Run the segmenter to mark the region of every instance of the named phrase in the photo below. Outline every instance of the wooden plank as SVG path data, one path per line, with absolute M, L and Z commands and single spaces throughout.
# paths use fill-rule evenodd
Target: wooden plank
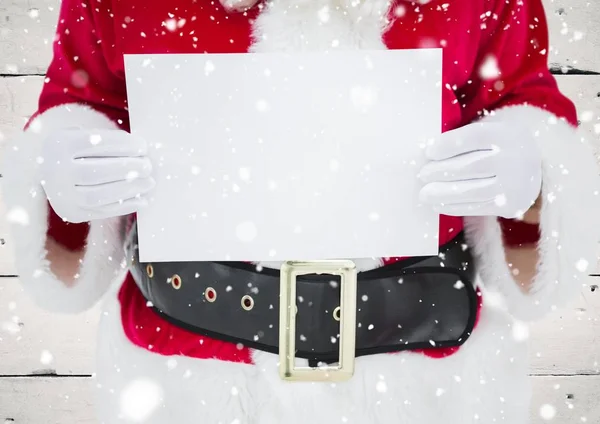
M 92 378 L 0 378 L 0 422 L 7 424 L 96 424 L 92 393 L 94 381 Z
M 54 33 L 57 21 L 60 4 L 60 0 L 2 0 L 0 7 L 0 51 L 0 73 L 9 74 L 43 74 L 51 59 L 52 50 L 51 46 L 54 38 Z
M 99 316 L 99 307 L 78 316 L 64 316 L 46 313 L 35 306 L 26 295 L 15 278 L 0 278 L 0 375 L 37 375 L 42 374 L 77 375 L 92 374 L 94 367 L 94 356 L 96 341 L 96 326 Z M 600 373 L 600 289 L 594 287 L 600 284 L 600 277 L 590 277 L 588 289 L 579 300 L 569 307 L 528 328 L 521 324 L 515 324 L 515 336 L 529 335 L 531 358 L 531 373 L 535 375 L 573 375 L 582 374 L 591 375 Z
M 529 338 L 531 373 L 538 375 L 575 375 L 579 374 L 588 375 L 600 374 L 600 287 L 600 277 L 590 277 L 587 286 L 577 300 L 568 307 L 554 313 L 545 319 L 530 326 Z M 527 334 L 524 325 L 519 323 L 515 325 L 515 334 Z
M 530 424 L 546 424 L 550 423 L 563 424 L 595 424 L 600 423 L 600 386 L 600 376 L 577 376 L 573 377 L 532 377 L 534 393 L 531 405 L 531 419 Z
M 0 378 L 0 420 L 12 424 L 67 424 L 71 423 L 86 424 L 96 423 L 92 395 L 93 379 L 73 378 Z M 582 377 L 533 377 L 534 394 L 531 406 L 530 424 L 546 424 L 550 422 L 561 424 L 579 424 L 583 423 L 596 424 L 600 421 L 600 404 L 598 400 L 600 393 L 600 376 L 584 376 Z
M 0 156 L 5 145 L 2 141 L 7 139 L 12 136 L 17 132 L 21 130 L 29 117 L 37 108 L 37 100 L 43 84 L 43 77 L 13 77 L 9 78 L 0 78 Z M 14 265 L 12 245 L 5 217 L 7 212 L 2 203 L 1 182 L 0 184 L 0 275 L 16 275 L 16 270 Z M 0 176 L 2 173 L 2 169 L 0 169 Z
M 0 21 L 3 25 L 0 29 L 0 73 L 13 74 L 43 74 L 51 59 L 51 43 L 53 39 L 60 1 L 56 0 L 3 0 L 0 6 Z M 597 24 L 600 20 L 600 3 L 587 0 L 544 0 L 549 24 L 551 45 L 550 60 L 558 68 L 569 69 L 570 67 L 592 71 L 600 71 L 600 28 Z
M 600 25 L 600 3 L 596 1 L 584 0 L 544 0 L 550 35 L 550 45 L 549 59 L 552 66 L 565 71 L 571 69 L 590 71 L 600 71 Z
M 0 375 L 38 375 L 42 374 L 75 375 L 89 375 L 93 373 L 99 307 L 78 315 L 62 315 L 47 313 L 36 306 L 24 292 L 16 278 L 0 278 Z

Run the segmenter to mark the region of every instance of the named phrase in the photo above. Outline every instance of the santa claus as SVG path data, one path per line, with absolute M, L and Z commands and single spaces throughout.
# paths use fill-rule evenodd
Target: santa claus
M 261 3 L 199 0 L 62 0 L 53 54 L 37 110 L 24 131 L 8 144 L 4 164 L 4 201 L 29 219 L 11 223 L 21 284 L 43 309 L 68 313 L 84 311 L 103 297 L 103 312 L 98 332 L 97 412 L 100 423 L 364 423 L 526 423 L 530 398 L 525 344 L 511 333 L 514 320 L 533 320 L 564 304 L 581 290 L 599 238 L 589 226 L 600 210 L 598 170 L 591 148 L 578 132 L 575 105 L 561 93 L 547 67 L 548 32 L 541 0 L 395 0 L 274 0 Z M 340 311 L 340 285 L 327 283 L 333 277 L 300 276 L 296 280 L 298 295 L 286 300 L 297 304 L 296 335 L 280 342 L 279 331 L 291 315 L 279 317 L 279 264 L 203 263 L 138 263 L 134 217 L 154 185 L 145 142 L 129 134 L 123 55 L 146 53 L 238 53 L 314 51 L 353 49 L 411 49 L 443 47 L 442 135 L 426 148 L 427 163 L 421 171 L 421 199 L 440 213 L 440 257 L 361 259 L 349 261 L 346 282 L 352 282 L 354 267 L 358 270 L 356 293 Z M 279 370 L 282 342 L 310 371 Z M 322 370 L 321 364 L 336 364 L 341 343 L 343 372 Z M 383 196 L 394 196 L 394 184 L 381 188 Z M 402 142 L 401 131 L 388 136 Z

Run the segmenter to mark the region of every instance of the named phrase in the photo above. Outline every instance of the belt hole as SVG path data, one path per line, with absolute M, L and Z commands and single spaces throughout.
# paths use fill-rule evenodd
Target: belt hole
M 340 321 L 341 317 L 341 309 L 339 306 L 335 308 L 333 312 L 333 317 L 336 321 Z
M 178 290 L 180 289 L 182 284 L 182 280 L 180 276 L 176 274 L 171 277 L 171 284 L 174 289 Z
M 208 287 L 205 291 L 205 299 L 209 302 L 215 302 L 217 297 L 217 293 L 215 289 L 211 287 Z
M 154 270 L 152 264 L 147 264 L 146 268 L 146 272 L 149 278 L 152 278 L 154 275 Z
M 248 295 L 246 295 L 242 297 L 241 302 L 242 308 L 247 311 L 253 309 L 254 303 L 254 301 L 252 297 Z

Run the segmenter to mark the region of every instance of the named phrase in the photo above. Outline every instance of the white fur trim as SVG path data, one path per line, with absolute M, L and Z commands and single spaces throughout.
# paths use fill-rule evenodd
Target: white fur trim
M 253 355 L 255 365 L 232 363 L 209 359 L 205 360 L 178 356 L 162 356 L 137 347 L 130 343 L 123 331 L 118 299 L 115 293 L 106 297 L 99 327 L 100 336 L 97 345 L 96 407 L 100 424 L 133 424 L 198 423 L 281 424 L 336 423 L 359 424 L 486 424 L 499 423 L 524 424 L 528 423 L 530 391 L 526 345 L 521 333 L 522 325 L 516 326 L 505 312 L 483 305 L 477 330 L 456 354 L 443 359 L 434 359 L 410 352 L 357 357 L 355 377 L 344 383 L 291 383 L 280 380 L 278 373 L 278 355 L 256 351 Z M 169 334 L 165 333 L 160 340 L 169 341 Z
M 473 217 L 465 218 L 466 233 L 478 259 L 479 272 L 487 287 L 503 293 L 508 310 L 518 319 L 529 320 L 541 318 L 549 312 L 566 304 L 581 290 L 596 261 L 596 252 L 600 236 L 596 223 L 600 210 L 600 170 L 595 160 L 593 149 L 580 132 L 563 120 L 559 120 L 549 112 L 526 105 L 505 108 L 484 119 L 500 120 L 515 125 L 521 125 L 537 137 L 541 152 L 543 169 L 541 222 L 540 226 L 541 236 L 538 248 L 541 256 L 530 292 L 525 295 L 514 280 L 506 263 L 501 230 L 496 217 Z
M 45 249 L 48 212 L 47 200 L 40 182 L 39 169 L 42 142 L 51 131 L 67 127 L 79 127 L 93 129 L 117 128 L 116 124 L 99 112 L 79 104 L 67 104 L 50 109 L 34 119 L 26 130 L 9 142 L 5 150 L 2 184 L 9 222 L 14 244 L 17 271 L 24 288 L 39 306 L 50 311 L 74 313 L 84 310 L 92 305 L 104 294 L 112 279 L 124 272 L 122 265 L 124 254 L 122 243 L 123 237 L 122 218 L 91 222 L 86 251 L 78 273 L 76 284 L 69 288 L 51 272 Z

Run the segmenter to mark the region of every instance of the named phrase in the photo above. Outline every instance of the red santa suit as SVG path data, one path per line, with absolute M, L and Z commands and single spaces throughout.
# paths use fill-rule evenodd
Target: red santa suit
M 564 304 L 581 287 L 597 241 L 587 224 L 594 210 L 588 206 L 597 172 L 588 148 L 576 131 L 577 118 L 574 106 L 559 90 L 547 67 L 548 37 L 542 1 L 496 0 L 409 1 L 359 0 L 275 0 L 239 13 L 227 12 L 218 2 L 190 0 L 151 2 L 143 0 L 63 0 L 54 45 L 54 54 L 36 112 L 23 133 L 9 144 L 6 153 L 4 194 L 8 208 L 19 208 L 27 212 L 28 222 L 13 223 L 17 265 L 23 285 L 40 306 L 53 311 L 74 312 L 85 310 L 103 297 L 103 313 L 98 333 L 97 408 L 101 424 L 124 422 L 169 423 L 398 423 L 526 423 L 530 392 L 527 374 L 526 343 L 512 334 L 513 319 L 533 320 Z M 125 268 L 123 246 L 127 219 L 122 217 L 75 225 L 62 222 L 47 204 L 38 176 L 40 143 L 53 130 L 72 127 L 129 129 L 123 55 L 145 53 L 227 53 L 353 49 L 405 49 L 443 47 L 443 132 L 472 123 L 490 110 L 525 127 L 532 119 L 553 119 L 552 131 L 541 133 L 543 168 L 542 210 L 540 227 L 492 217 L 440 217 L 440 246 L 464 229 L 478 262 L 477 288 L 484 292 L 474 333 L 461 348 L 431 349 L 357 357 L 355 377 L 344 383 L 287 383 L 278 378 L 276 355 L 197 335 L 166 322 L 150 308 Z M 503 240 L 508 244 L 537 242 L 542 256 L 531 291 L 526 295 L 515 282 L 504 257 Z M 44 246 L 47 236 L 71 250 L 85 250 L 75 286 L 67 287 L 51 273 Z M 387 265 L 398 258 L 356 260 L 360 271 Z M 388 136 L 401 138 L 401 122 L 397 133 Z M 393 196 L 393 186 L 381 189 Z

